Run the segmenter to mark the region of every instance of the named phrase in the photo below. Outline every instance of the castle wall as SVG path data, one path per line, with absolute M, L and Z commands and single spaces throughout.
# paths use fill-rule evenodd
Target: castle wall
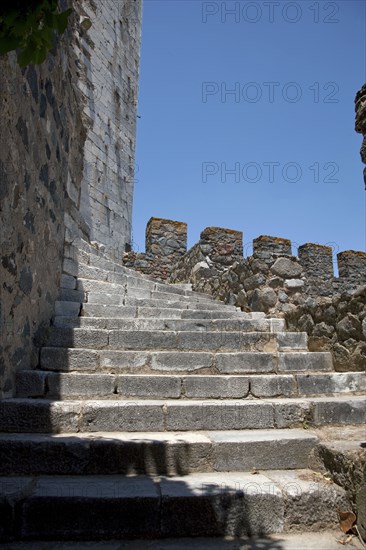
M 334 276 L 332 248 L 310 242 L 298 247 L 298 256 L 292 255 L 292 242 L 287 239 L 263 235 L 253 240 L 253 255 L 243 258 L 243 236 L 241 232 L 215 227 L 206 228 L 201 234 L 199 242 L 184 254 L 184 246 L 176 256 L 172 256 L 159 244 L 169 242 L 172 227 L 182 227 L 182 223 L 152 218 L 148 224 L 146 254 L 135 255 L 131 253 L 125 255 L 125 263 L 150 275 L 157 280 L 167 280 L 172 283 L 191 283 L 194 290 L 212 295 L 226 303 L 238 306 L 248 312 L 263 312 L 271 316 L 286 318 L 288 329 L 308 332 L 310 349 L 314 351 L 332 350 L 336 370 L 363 370 L 366 366 L 366 253 L 357 251 L 345 251 L 337 255 L 339 277 Z M 156 233 L 150 229 L 156 223 L 159 229 Z
M 0 142 L 0 398 L 13 395 L 16 370 L 37 366 L 39 348 L 46 338 L 60 286 L 65 243 L 75 243 L 80 239 L 97 240 L 112 250 L 130 243 L 137 86 L 142 2 L 75 0 L 59 2 L 63 10 L 70 4 L 74 10 L 66 31 L 42 65 L 19 69 L 14 52 L 0 58 L 0 117 L 1 121 Z M 91 26 L 88 30 L 82 17 L 90 19 Z

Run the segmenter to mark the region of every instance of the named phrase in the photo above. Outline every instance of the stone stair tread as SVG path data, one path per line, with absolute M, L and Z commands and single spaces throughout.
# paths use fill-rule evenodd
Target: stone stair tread
M 331 550 L 364 550 L 364 546 L 358 540 L 355 535 L 350 539 L 348 535 L 340 534 L 339 528 L 332 529 L 328 528 L 320 531 L 274 534 L 263 536 L 243 536 L 234 539 L 225 536 L 207 537 L 194 537 L 154 539 L 147 540 L 133 539 L 114 542 L 106 542 L 78 541 L 77 550 L 121 550 L 127 548 L 131 550 L 140 550 L 144 548 L 148 550 L 184 550 L 188 547 L 193 550 L 253 550 L 261 547 L 266 548 L 278 548 L 278 550 Z M 35 550 L 34 543 L 21 542 L 17 544 L 13 543 L 3 544 L 3 550 Z M 75 545 L 57 541 L 57 550 L 75 550 Z M 37 550 L 50 550 L 50 541 L 37 541 Z M 343 541 L 341 546 L 339 540 Z
M 291 430 L 268 430 L 225 432 L 150 432 L 105 432 L 58 434 L 28 434 L 0 433 L 0 475 L 57 474 L 105 474 L 114 473 L 175 475 L 179 473 L 186 474 L 192 472 L 256 470 L 308 468 L 310 456 L 318 441 L 317 436 L 305 430 L 293 429 Z
M 47 347 L 83 347 L 121 350 L 130 349 L 193 350 L 224 350 L 233 351 L 250 350 L 270 352 L 292 350 L 307 351 L 307 334 L 303 332 L 278 332 L 274 333 L 262 331 L 202 331 L 142 330 L 105 329 L 83 328 L 53 328 L 47 340 Z
M 321 479 L 309 470 L 303 470 L 286 472 L 274 470 L 254 474 L 250 472 L 194 473 L 177 477 L 127 476 L 121 475 L 97 476 L 47 476 L 15 478 L 0 478 L 2 501 L 9 502 L 12 512 L 13 527 L 24 538 L 43 537 L 54 540 L 67 534 L 69 540 L 76 535 L 78 539 L 91 536 L 91 540 L 106 538 L 113 539 L 130 535 L 139 537 L 244 535 L 267 534 L 288 531 L 293 523 L 298 523 L 304 531 L 335 526 L 338 520 L 337 509 L 348 509 L 349 503 L 344 490 Z
M 209 330 L 216 331 L 232 331 L 261 332 L 277 332 L 285 330 L 285 324 L 284 320 L 276 319 L 253 319 L 249 318 L 225 319 L 166 319 L 162 318 L 152 319 L 124 318 L 124 319 L 109 317 L 70 317 L 56 316 L 53 320 L 53 326 L 60 328 L 82 328 L 116 330 L 167 330 L 180 331 L 184 330 L 199 331 Z
M 19 372 L 17 376 L 17 397 L 62 397 L 63 399 L 93 397 L 108 399 L 112 398 L 116 399 L 116 393 L 120 399 L 135 398 L 185 399 L 200 398 L 230 398 L 243 399 L 258 398 L 315 396 L 320 394 L 333 395 L 344 393 L 355 395 L 366 391 L 366 374 L 361 372 L 341 373 L 315 373 L 311 375 L 305 374 L 228 375 L 218 374 L 205 375 L 149 374 L 127 374 L 60 372 L 49 370 L 30 370 Z
M 126 350 L 107 349 L 107 338 L 103 349 L 97 349 L 89 347 L 44 347 L 41 352 L 41 370 L 68 371 L 79 371 L 96 372 L 100 370 L 111 372 L 122 371 L 167 373 L 178 372 L 187 374 L 200 372 L 216 374 L 279 373 L 304 372 L 308 373 L 321 371 L 328 372 L 333 371 L 332 358 L 330 352 L 305 352 L 297 350 L 293 352 L 285 351 L 266 353 L 262 351 L 247 351 L 207 350 L 203 351 L 134 349 Z
M 0 432 L 0 441 L 37 442 L 44 442 L 65 441 L 73 444 L 77 444 L 78 440 L 85 441 L 108 441 L 117 440 L 115 441 L 143 442 L 150 441 L 172 443 L 177 442 L 181 443 L 216 442 L 238 442 L 275 441 L 279 442 L 287 439 L 306 440 L 318 441 L 320 429 L 306 430 L 294 428 L 293 429 L 243 430 L 212 431 L 176 432 L 91 432 L 59 433 L 55 434 L 37 433 L 12 433 Z M 352 427 L 359 431 L 360 427 Z M 347 434 L 347 429 L 343 429 Z
M 147 318 L 200 319 L 228 319 L 232 318 L 239 319 L 248 318 L 247 314 L 236 310 L 234 311 L 225 309 L 221 310 L 198 310 L 186 308 L 170 308 L 155 306 L 126 306 L 95 304 L 86 303 L 82 305 L 81 316 L 95 317 L 132 318 Z M 250 318 L 254 319 L 265 318 L 265 313 L 255 315 L 253 314 Z M 78 305 L 80 311 L 80 302 Z
M 0 401 L 0 431 L 9 432 L 31 432 L 46 433 L 51 432 L 100 431 L 177 431 L 288 428 L 329 425 L 362 424 L 366 423 L 366 402 L 363 396 L 341 396 L 334 397 L 277 398 L 245 400 L 231 399 L 193 399 L 188 401 L 170 400 L 134 399 L 123 402 L 115 400 L 85 399 L 62 400 L 15 398 Z
M 120 293 L 133 296 L 134 292 L 146 293 L 152 297 L 156 296 L 161 299 L 168 298 L 190 302 L 199 301 L 213 303 L 221 303 L 211 295 L 200 292 L 190 291 L 178 288 L 174 285 L 170 285 L 156 282 L 151 284 L 149 288 L 145 286 L 141 287 L 137 286 L 137 283 L 131 286 L 132 280 L 129 276 L 121 280 L 121 282 L 101 281 L 97 279 L 91 279 L 84 277 L 78 277 L 76 289 L 81 291 L 111 294 L 116 294 Z M 222 301 L 221 304 L 225 305 Z
M 239 311 L 239 308 L 224 303 L 219 301 L 212 301 L 196 299 L 178 300 L 168 294 L 168 298 L 156 298 L 152 297 L 140 298 L 127 295 L 123 295 L 119 296 L 115 294 L 94 292 L 88 292 L 86 297 L 85 291 L 67 290 L 61 294 L 64 300 L 79 301 L 84 304 L 97 305 L 103 305 L 147 307 L 151 307 L 181 309 L 208 310 L 219 311 Z M 78 299 L 74 299 L 76 296 Z

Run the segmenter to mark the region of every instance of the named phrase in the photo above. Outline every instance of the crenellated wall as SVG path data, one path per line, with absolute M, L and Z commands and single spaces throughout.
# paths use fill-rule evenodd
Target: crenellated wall
M 166 280 L 170 275 L 172 268 L 187 251 L 187 224 L 176 221 L 152 217 L 149 221 L 146 228 L 145 253 L 127 252 L 123 257 L 123 262 L 126 267 L 129 267 L 160 280 Z
M 210 294 L 226 303 L 235 305 L 248 312 L 257 311 L 286 319 L 288 327 L 292 330 L 306 331 L 309 336 L 309 346 L 313 351 L 332 350 L 337 370 L 363 370 L 366 366 L 366 253 L 348 250 L 337 255 L 339 277 L 334 276 L 332 249 L 328 246 L 311 243 L 298 246 L 298 256 L 292 255 L 292 242 L 287 239 L 263 235 L 253 240 L 253 255 L 243 258 L 243 236 L 241 232 L 223 228 L 210 227 L 202 231 L 199 242 L 184 254 L 184 245 L 175 256 L 165 245 L 172 236 L 172 228 L 183 228 L 186 235 L 186 226 L 180 222 L 152 218 L 147 226 L 146 254 L 136 255 L 132 253 L 125 255 L 124 263 L 159 280 L 167 280 L 172 283 L 191 283 L 194 290 Z

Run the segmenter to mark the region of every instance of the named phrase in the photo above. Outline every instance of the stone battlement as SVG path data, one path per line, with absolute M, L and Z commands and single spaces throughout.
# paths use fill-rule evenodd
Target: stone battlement
M 243 233 L 239 231 L 220 227 L 208 227 L 201 232 L 199 242 L 187 251 L 187 223 L 157 218 L 150 218 L 146 230 L 146 253 L 129 252 L 124 255 L 123 264 L 161 280 L 187 281 L 192 270 L 214 270 L 220 272 L 239 261 L 243 260 Z M 293 256 L 291 239 L 262 235 L 253 240 L 253 250 L 252 261 L 257 260 L 271 265 L 278 257 L 286 256 L 297 262 L 300 269 L 299 275 L 308 281 L 319 294 L 329 294 L 331 284 L 338 286 L 342 283 L 353 286 L 366 283 L 366 252 L 348 250 L 337 254 L 339 277 L 334 277 L 333 258 L 333 251 L 331 247 L 314 243 L 305 243 L 298 247 L 298 256 Z

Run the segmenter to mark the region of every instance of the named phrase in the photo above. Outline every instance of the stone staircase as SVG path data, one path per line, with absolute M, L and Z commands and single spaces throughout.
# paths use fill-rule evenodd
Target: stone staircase
M 306 333 L 287 333 L 282 319 L 270 319 L 260 313 L 244 314 L 238 309 L 191 291 L 190 286 L 157 283 L 106 258 L 95 248 L 82 242 L 67 249 L 56 316 L 46 345 L 41 351 L 39 370 L 19 372 L 16 398 L 0 401 L 0 535 L 2 539 L 81 540 L 239 535 L 263 535 L 282 532 L 332 529 L 338 524 L 338 510 L 352 509 L 345 490 L 309 467 L 321 435 L 328 426 L 344 426 L 345 438 L 349 427 L 362 426 L 366 418 L 365 373 L 334 373 L 331 354 L 308 352 Z

